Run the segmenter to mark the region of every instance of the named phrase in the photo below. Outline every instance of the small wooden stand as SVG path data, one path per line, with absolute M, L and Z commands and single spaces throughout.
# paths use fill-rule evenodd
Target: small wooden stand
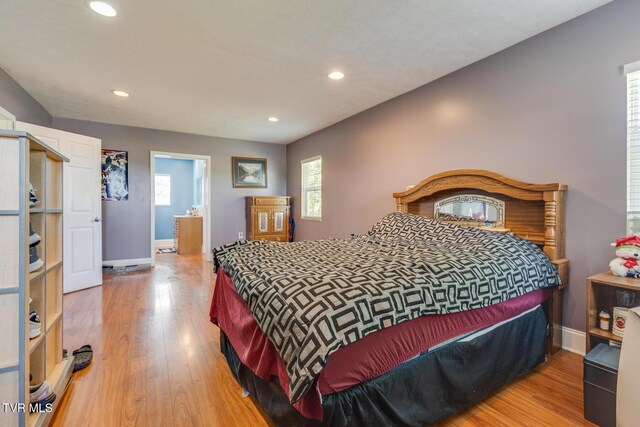
M 174 246 L 178 254 L 182 255 L 197 254 L 202 253 L 203 235 L 203 216 L 176 215 L 174 218 Z
M 621 289 L 635 291 L 636 295 L 636 305 L 640 305 L 640 279 L 636 279 L 616 276 L 610 272 L 604 272 L 587 278 L 586 330 L 586 354 L 600 342 L 607 342 L 611 341 L 621 343 L 623 339 L 611 333 L 611 325 L 613 321 L 613 307 L 616 306 L 616 289 Z M 610 329 L 606 331 L 599 328 L 599 323 L 598 318 L 600 311 L 605 311 L 611 315 Z

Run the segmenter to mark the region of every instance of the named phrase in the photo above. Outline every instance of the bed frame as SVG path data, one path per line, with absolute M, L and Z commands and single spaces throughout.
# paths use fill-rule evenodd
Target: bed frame
M 565 257 L 565 194 L 567 186 L 559 183 L 541 184 L 533 184 L 514 180 L 493 172 L 482 170 L 465 169 L 445 172 L 430 176 L 405 191 L 394 193 L 398 212 L 408 213 L 434 218 L 434 204 L 443 199 L 453 196 L 470 194 L 487 196 L 503 201 L 505 205 L 504 227 L 517 236 L 528 240 L 539 246 L 555 265 L 562 279 L 562 285 L 554 290 L 548 304 L 547 311 L 550 328 L 547 343 L 547 354 L 553 354 L 562 348 L 562 291 L 569 282 L 569 262 Z

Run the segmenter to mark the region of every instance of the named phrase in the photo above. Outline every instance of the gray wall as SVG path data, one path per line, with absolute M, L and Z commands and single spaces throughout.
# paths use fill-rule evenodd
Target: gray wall
M 17 120 L 34 124 L 51 127 L 52 123 L 52 117 L 41 104 L 40 104 L 29 94 L 8 74 L 0 67 L 0 106 L 16 116 Z
M 286 190 L 285 176 L 286 146 L 279 145 L 211 137 L 67 119 L 55 119 L 54 128 L 95 137 L 101 139 L 103 148 L 127 150 L 129 157 L 129 200 L 120 202 L 103 202 L 103 260 L 150 258 L 151 233 L 150 228 L 150 150 L 212 156 L 212 182 L 210 190 L 212 203 L 211 233 L 213 246 L 236 240 L 238 231 L 245 231 L 244 196 L 255 194 L 260 195 L 284 195 Z M 231 156 L 264 157 L 268 159 L 268 189 L 232 189 Z
M 394 210 L 392 195 L 434 173 L 461 168 L 489 169 L 517 179 L 536 183 L 560 182 L 569 185 L 567 199 L 567 255 L 571 263 L 571 282 L 565 297 L 565 325 L 584 331 L 585 279 L 588 275 L 606 270 L 614 254 L 609 244 L 625 233 L 626 185 L 626 81 L 620 70 L 621 65 L 640 59 L 640 1 L 619 0 L 488 58 L 291 144 L 287 146 L 287 181 L 289 194 L 294 197 L 296 240 L 346 236 L 352 232 L 363 232 L 386 213 Z M 324 215 L 321 222 L 300 220 L 300 161 L 316 155 L 323 155 L 323 177 Z

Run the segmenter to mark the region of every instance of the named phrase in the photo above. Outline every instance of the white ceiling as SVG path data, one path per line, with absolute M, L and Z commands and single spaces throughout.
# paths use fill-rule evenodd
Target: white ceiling
M 54 116 L 267 142 L 288 143 L 422 85 L 595 8 L 610 0 L 184 0 L 109 0 L 119 13 L 114 19 L 92 13 L 85 0 L 0 0 L 0 65 Z M 341 82 L 326 79 L 328 71 L 342 69 L 347 76 Z M 130 91 L 129 99 L 118 98 L 110 93 L 115 88 Z M 281 118 L 277 124 L 266 121 L 271 114 Z

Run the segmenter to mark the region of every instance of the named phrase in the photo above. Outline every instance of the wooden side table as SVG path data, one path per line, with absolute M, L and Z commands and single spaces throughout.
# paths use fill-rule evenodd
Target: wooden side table
M 177 215 L 174 218 L 174 246 L 179 255 L 197 254 L 202 252 L 203 236 L 203 217 L 199 216 Z
M 640 279 L 636 279 L 616 276 L 610 272 L 606 272 L 590 276 L 587 280 L 586 329 L 586 354 L 600 342 L 606 342 L 613 341 L 618 343 L 622 343 L 622 338 L 611 333 L 611 325 L 613 322 L 613 307 L 616 306 L 616 290 L 618 289 L 635 291 L 636 296 L 635 305 L 640 305 Z M 610 329 L 606 331 L 599 328 L 599 323 L 598 319 L 599 313 L 604 310 L 611 315 Z

